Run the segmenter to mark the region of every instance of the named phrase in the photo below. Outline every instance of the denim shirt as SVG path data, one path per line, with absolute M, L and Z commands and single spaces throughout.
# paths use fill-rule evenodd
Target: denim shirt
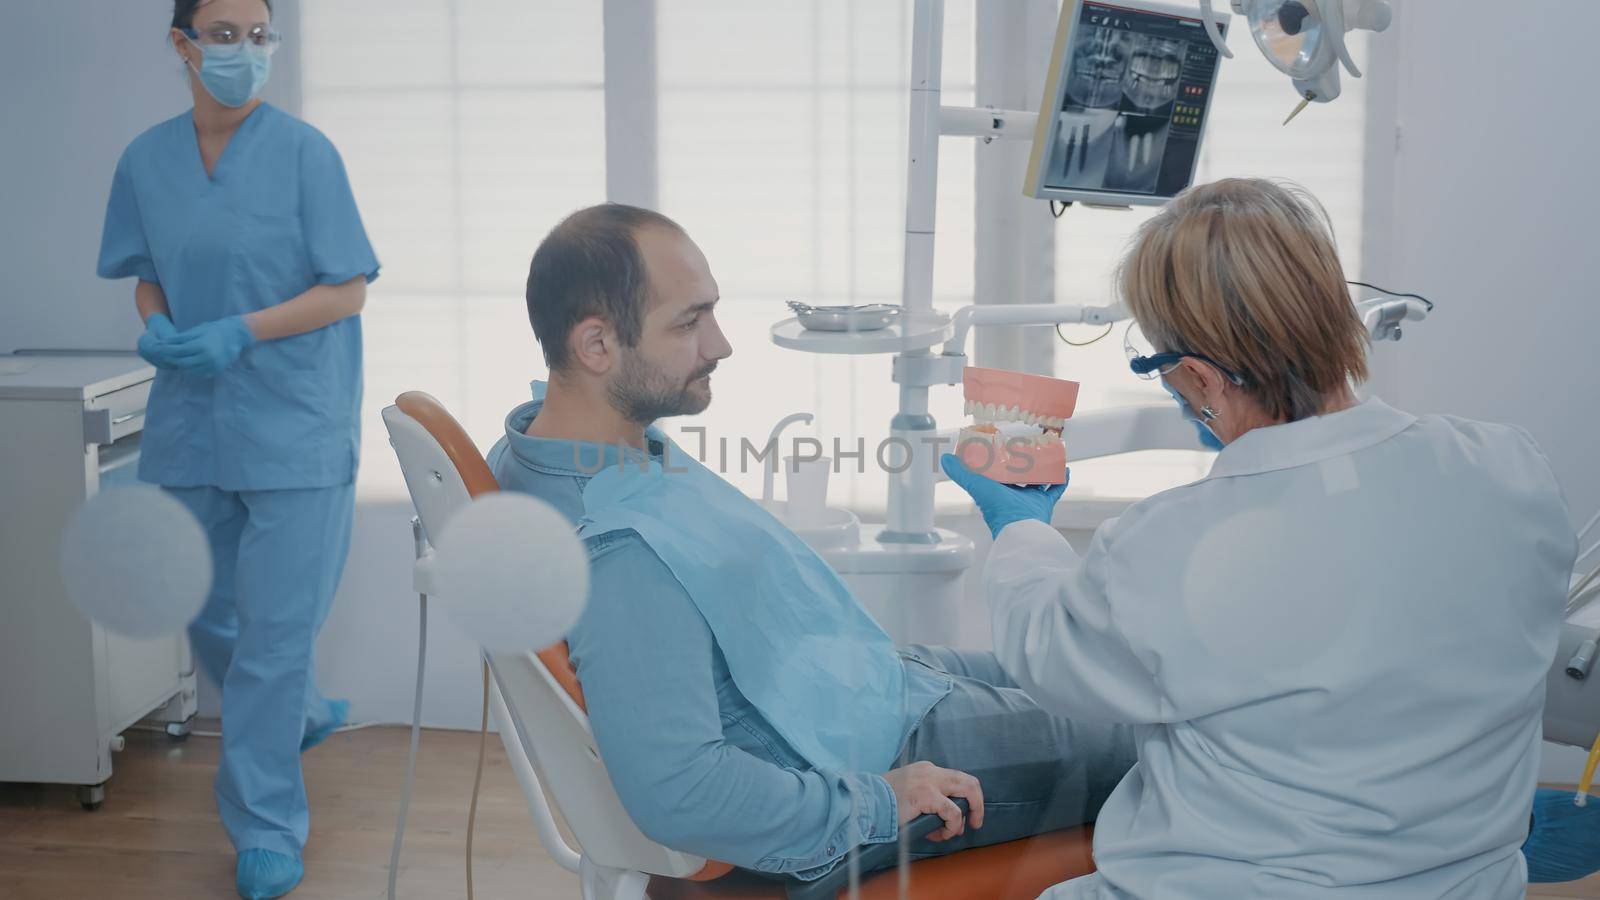
M 706 621 L 668 567 L 636 533 L 622 530 L 586 540 L 591 563 L 590 597 L 584 612 L 568 636 L 569 653 L 585 692 L 591 728 L 622 805 L 645 835 L 668 847 L 752 869 L 815 879 L 830 869 L 855 845 L 892 841 L 899 835 L 896 798 L 880 772 L 814 770 L 740 692 Z M 506 435 L 488 455 L 491 468 L 502 488 L 533 494 L 575 522 L 584 515 L 583 490 L 592 475 L 644 451 L 524 435 L 543 403 L 537 400 L 516 407 L 506 419 Z M 907 698 L 898 727 L 902 743 L 951 687 L 947 677 L 926 667 L 905 663 Z M 645 432 L 651 456 L 682 452 L 654 427 Z

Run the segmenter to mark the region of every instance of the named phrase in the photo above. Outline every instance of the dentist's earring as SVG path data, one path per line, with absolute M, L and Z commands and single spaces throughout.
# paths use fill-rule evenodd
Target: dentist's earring
M 1213 409 L 1208 406 L 1204 406 L 1198 411 L 1204 421 L 1209 422 L 1216 420 L 1220 417 Z

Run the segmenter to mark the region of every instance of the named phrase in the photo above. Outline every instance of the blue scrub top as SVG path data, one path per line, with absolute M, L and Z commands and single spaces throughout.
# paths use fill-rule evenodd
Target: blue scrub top
M 181 331 L 212 320 L 254 312 L 287 301 L 320 284 L 340 284 L 361 276 L 374 281 L 379 271 L 338 152 L 321 131 L 263 102 L 240 125 L 209 178 L 205 172 L 191 111 L 153 127 L 131 142 L 117 165 L 107 210 L 97 274 L 106 278 L 136 277 L 162 287 L 174 325 Z M 158 369 L 148 404 L 139 473 L 142 480 L 170 487 L 210 486 L 233 491 L 329 487 L 353 480 L 357 460 L 362 379 L 362 344 L 359 317 L 351 317 L 313 332 L 253 345 L 230 369 L 211 379 Z

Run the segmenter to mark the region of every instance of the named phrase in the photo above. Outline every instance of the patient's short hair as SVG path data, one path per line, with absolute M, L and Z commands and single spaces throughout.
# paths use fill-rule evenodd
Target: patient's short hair
M 635 237 L 645 227 L 660 227 L 683 233 L 681 226 L 655 211 L 617 203 L 606 203 L 573 212 L 547 235 L 533 255 L 526 286 L 526 300 L 529 319 L 550 371 L 564 371 L 572 362 L 568 339 L 574 325 L 591 316 L 601 316 L 611 324 L 624 346 L 635 347 L 641 335 L 642 321 L 651 296 L 646 268 Z

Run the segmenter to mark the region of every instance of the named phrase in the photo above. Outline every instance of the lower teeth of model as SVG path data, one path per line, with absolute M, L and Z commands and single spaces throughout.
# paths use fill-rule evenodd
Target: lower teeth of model
M 1056 431 L 1018 422 L 997 422 L 988 426 L 994 431 L 970 429 L 967 434 L 987 440 L 999 447 L 1004 447 L 1013 442 L 1019 441 L 1038 446 L 1046 446 L 1060 441 L 1060 434 Z

